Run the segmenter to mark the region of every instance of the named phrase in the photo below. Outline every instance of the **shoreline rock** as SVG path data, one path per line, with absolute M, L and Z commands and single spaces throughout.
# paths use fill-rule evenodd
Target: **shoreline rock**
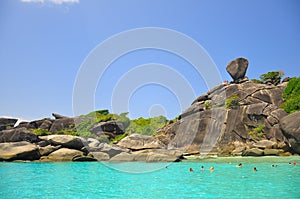
M 72 118 L 53 113 L 54 119 L 44 118 L 44 119 L 21 123 L 16 127 L 17 119 L 0 118 L 0 160 L 6 161 L 21 160 L 53 161 L 109 161 L 113 162 L 128 161 L 136 161 L 153 162 L 162 161 L 171 162 L 203 155 L 222 156 L 282 156 L 300 154 L 300 111 L 289 115 L 280 107 L 283 102 L 282 94 L 286 87 L 288 79 L 280 83 L 280 78 L 273 82 L 256 83 L 260 81 L 248 80 L 246 74 L 249 62 L 244 58 L 237 58 L 229 63 L 226 68 L 233 80 L 232 82 L 225 81 L 204 94 L 197 97 L 187 109 L 180 114 L 176 120 L 169 121 L 167 125 L 158 129 L 156 136 L 149 136 L 125 132 L 130 122 L 128 118 L 119 122 L 113 114 L 109 114 L 108 110 L 95 111 L 89 114 Z M 86 138 L 76 136 L 72 135 L 82 135 Z M 59 134 L 72 134 L 70 135 L 57 135 Z M 76 128 L 80 129 L 78 133 Z

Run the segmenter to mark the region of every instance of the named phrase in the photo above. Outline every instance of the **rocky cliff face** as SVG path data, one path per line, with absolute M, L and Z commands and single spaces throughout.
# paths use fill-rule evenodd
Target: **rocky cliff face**
M 288 127 L 287 122 L 280 124 L 284 117 L 288 115 L 280 106 L 283 102 L 282 94 L 287 85 L 286 81 L 280 84 L 267 80 L 268 84 L 257 83 L 256 81 L 251 81 L 245 76 L 248 65 L 248 61 L 244 58 L 238 58 L 227 65 L 226 69 L 234 80 L 230 83 L 225 83 L 217 86 L 207 93 L 200 96 L 192 103 L 190 107 L 181 114 L 176 122 L 169 125 L 164 128 L 162 134 L 156 137 L 170 148 L 178 148 L 186 152 L 205 154 L 209 153 L 221 155 L 286 155 L 290 153 L 299 153 L 299 139 L 294 139 L 295 133 L 291 136 L 291 129 L 299 128 L 299 124 L 293 123 L 292 127 Z M 286 121 L 290 120 L 295 117 L 291 116 Z M 283 129 L 288 129 L 287 132 Z
M 208 152 L 211 150 L 214 152 L 226 154 L 232 154 L 232 151 L 237 150 L 236 152 L 241 153 L 252 145 L 260 140 L 268 139 L 284 145 L 285 137 L 280 129 L 279 121 L 288 114 L 278 106 L 283 102 L 282 93 L 286 86 L 286 83 L 275 86 L 273 85 L 259 84 L 248 80 L 241 83 L 237 83 L 223 84 L 218 86 L 207 93 L 197 98 L 188 109 L 181 114 L 178 121 L 165 128 L 166 132 L 166 136 L 170 138 L 168 144 L 170 148 L 175 147 L 182 148 L 188 151 L 198 150 L 204 150 L 201 152 Z

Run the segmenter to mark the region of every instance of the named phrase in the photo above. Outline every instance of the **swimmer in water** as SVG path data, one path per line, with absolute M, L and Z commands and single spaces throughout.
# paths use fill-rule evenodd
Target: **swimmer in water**
M 210 167 L 209 169 L 211 173 L 212 172 L 214 171 L 214 167 Z
M 193 169 L 191 168 L 188 170 L 191 172 L 193 172 Z
M 296 162 L 293 162 L 293 165 L 296 166 Z
M 256 173 L 257 169 L 256 166 L 255 168 L 254 166 L 253 171 L 255 171 Z
M 240 163 L 235 167 L 237 167 L 241 168 L 243 166 L 242 163 Z
M 201 171 L 204 171 L 205 170 L 203 164 L 201 167 Z

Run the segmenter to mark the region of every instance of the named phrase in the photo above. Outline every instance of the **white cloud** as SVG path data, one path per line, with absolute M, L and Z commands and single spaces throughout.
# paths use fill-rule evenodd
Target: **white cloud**
M 21 2 L 28 3 L 50 3 L 57 4 L 72 3 L 79 3 L 79 0 L 21 0 Z

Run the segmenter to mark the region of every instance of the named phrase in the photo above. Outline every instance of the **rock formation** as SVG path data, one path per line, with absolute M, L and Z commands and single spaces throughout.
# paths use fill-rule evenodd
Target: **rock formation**
M 55 146 L 60 145 L 63 147 L 65 147 L 71 149 L 77 149 L 79 150 L 83 148 L 84 146 L 81 139 L 79 137 L 68 135 L 50 135 L 48 136 L 40 136 L 41 141 L 42 140 L 45 140 L 49 142 L 50 144 Z
M 18 119 L 0 118 L 0 160 L 5 161 L 25 160 L 42 161 L 110 161 L 114 162 L 127 161 L 144 161 L 149 162 L 166 161 L 170 162 L 177 161 L 192 155 L 206 155 L 233 156 L 237 155 L 248 156 L 279 155 L 288 155 L 296 153 L 300 154 L 300 111 L 289 115 L 280 107 L 283 101 L 282 94 L 287 86 L 287 82 L 272 84 L 264 84 L 248 80 L 245 76 L 248 65 L 247 58 L 238 58 L 229 63 L 226 68 L 234 82 L 221 84 L 195 99 L 190 106 L 184 112 L 180 114 L 177 120 L 171 121 L 154 136 L 125 133 L 128 123 L 118 121 L 105 110 L 86 115 L 73 118 L 53 113 L 54 119 L 46 118 L 29 122 L 23 122 L 14 127 Z M 84 137 L 75 136 L 80 134 Z
M 187 152 L 194 153 L 228 155 L 276 155 L 283 154 L 289 150 L 286 144 L 286 137 L 290 138 L 290 142 L 294 147 L 294 151 L 299 153 L 297 148 L 299 139 L 294 139 L 295 137 L 283 132 L 279 122 L 288 114 L 279 106 L 283 103 L 282 93 L 286 87 L 286 82 L 276 85 L 272 85 L 257 83 L 244 78 L 248 65 L 248 61 L 243 58 L 239 58 L 229 63 L 226 69 L 232 77 L 234 81 L 229 84 L 225 83 L 217 86 L 207 93 L 200 96 L 193 102 L 191 106 L 180 115 L 178 121 L 169 125 L 164 128 L 165 135 L 156 136 L 165 144 L 168 145 L 168 149 L 177 148 Z M 267 144 L 272 144 L 271 147 Z M 292 132 L 291 130 L 286 130 Z
M 280 128 L 279 121 L 288 114 L 278 106 L 283 102 L 281 95 L 286 85 L 285 83 L 277 86 L 273 86 L 262 84 L 258 84 L 251 81 L 247 81 L 237 84 L 234 83 L 221 85 L 195 100 L 191 106 L 179 116 L 179 120 L 166 129 L 166 136 L 170 138 L 169 147 L 190 147 L 191 152 L 193 146 L 203 149 L 207 147 L 218 153 L 227 153 L 226 150 L 230 144 L 235 149 L 234 142 L 238 142 L 243 143 L 246 148 L 252 147 L 254 143 L 262 139 L 273 140 L 277 142 L 284 142 L 285 138 Z
M 40 157 L 39 151 L 37 146 L 28 142 L 24 141 L 19 141 L 21 142 L 12 142 L 0 143 L 0 161 L 4 161 L 21 160 L 38 160 Z
M 296 112 L 285 117 L 280 121 L 281 125 L 281 130 L 282 128 L 283 133 L 288 140 L 288 142 L 292 149 L 296 152 L 300 154 L 300 112 Z
M 0 143 L 8 142 L 12 142 L 27 141 L 33 143 L 37 142 L 39 140 L 38 136 L 34 133 L 31 132 L 27 129 L 23 127 L 21 128 L 16 128 L 5 130 L 0 131 Z
M 235 83 L 236 83 L 243 80 L 245 77 L 246 72 L 248 67 L 248 60 L 244 58 L 237 58 L 229 63 L 226 68 L 227 71 L 233 79 Z
M 152 149 L 158 149 L 165 148 L 164 144 L 159 141 L 151 136 L 142 135 L 138 134 L 133 134 L 121 140 L 117 145 L 121 147 L 126 148 L 133 150 L 137 150 Z
M 14 126 L 18 120 L 19 119 L 5 118 L 0 118 L 0 131 L 3 130 L 8 129 L 14 127 Z

